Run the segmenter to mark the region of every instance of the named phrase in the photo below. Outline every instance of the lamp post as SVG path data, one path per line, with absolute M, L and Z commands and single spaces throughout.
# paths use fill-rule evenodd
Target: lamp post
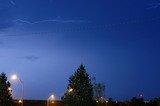
M 22 90 L 21 99 L 17 102 L 22 104 L 20 105 L 23 106 L 23 102 L 24 92 L 24 85 L 22 80 L 15 74 L 11 76 L 11 80 L 16 81 L 14 80 L 18 80 L 21 84 Z
M 107 106 L 108 102 L 108 100 L 106 100 L 106 106 Z
M 49 106 L 51 100 L 51 103 L 54 103 L 55 97 L 53 94 L 50 96 L 49 97 L 47 100 L 47 106 Z

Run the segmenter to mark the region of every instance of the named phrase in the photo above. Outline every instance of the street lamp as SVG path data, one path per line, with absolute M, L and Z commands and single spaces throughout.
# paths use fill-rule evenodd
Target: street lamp
M 108 100 L 106 100 L 106 106 L 107 106 L 108 102 Z
M 47 106 L 49 106 L 51 100 L 51 103 L 54 103 L 55 97 L 53 94 L 52 95 L 51 94 L 47 100 Z
M 21 99 L 17 102 L 22 104 L 20 105 L 23 106 L 23 102 L 24 92 L 24 85 L 21 79 L 15 74 L 11 76 L 11 80 L 15 81 L 16 80 L 17 80 L 21 83 L 22 89 Z
M 69 93 L 73 92 L 73 88 L 69 88 L 68 91 Z
M 11 93 L 12 89 L 10 86 L 8 89 Z

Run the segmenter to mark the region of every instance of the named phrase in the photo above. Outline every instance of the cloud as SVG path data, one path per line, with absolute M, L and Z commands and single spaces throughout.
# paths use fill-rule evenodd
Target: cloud
M 41 58 L 37 57 L 39 56 L 30 55 L 29 56 L 25 56 L 25 60 L 26 59 L 30 61 L 35 61 Z
M 86 21 L 80 20 L 62 20 L 56 19 L 44 20 L 31 22 L 31 21 L 20 19 L 15 19 L 17 20 L 13 20 L 13 22 L 21 23 L 33 25 L 35 24 L 39 24 L 48 22 L 52 22 L 53 24 L 53 22 L 64 23 L 83 23 Z

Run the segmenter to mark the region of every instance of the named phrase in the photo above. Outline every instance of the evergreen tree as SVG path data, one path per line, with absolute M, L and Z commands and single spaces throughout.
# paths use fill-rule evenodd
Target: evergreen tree
M 89 79 L 89 75 L 86 71 L 84 66 L 82 65 L 80 65 L 76 72 L 69 78 L 69 83 L 67 89 L 67 91 L 62 98 L 62 100 L 68 104 L 73 104 L 75 106 L 91 106 L 93 103 L 93 87 L 91 81 L 90 77 Z
M 12 103 L 11 90 L 9 89 L 11 85 L 7 80 L 6 74 L 5 73 L 1 73 L 0 76 L 0 106 L 11 106 Z

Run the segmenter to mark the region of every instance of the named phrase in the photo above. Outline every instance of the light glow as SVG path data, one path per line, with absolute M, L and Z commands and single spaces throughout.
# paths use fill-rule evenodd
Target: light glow
M 71 87 L 68 91 L 69 93 L 74 91 L 73 90 Z
M 55 97 L 54 95 L 51 95 L 50 98 L 51 99 L 53 100 Z
M 18 103 L 22 103 L 22 100 L 18 100 Z
M 11 76 L 12 81 L 13 80 L 17 80 L 18 78 L 16 74 L 15 74 Z
M 10 91 L 13 89 L 10 87 L 7 89 Z

